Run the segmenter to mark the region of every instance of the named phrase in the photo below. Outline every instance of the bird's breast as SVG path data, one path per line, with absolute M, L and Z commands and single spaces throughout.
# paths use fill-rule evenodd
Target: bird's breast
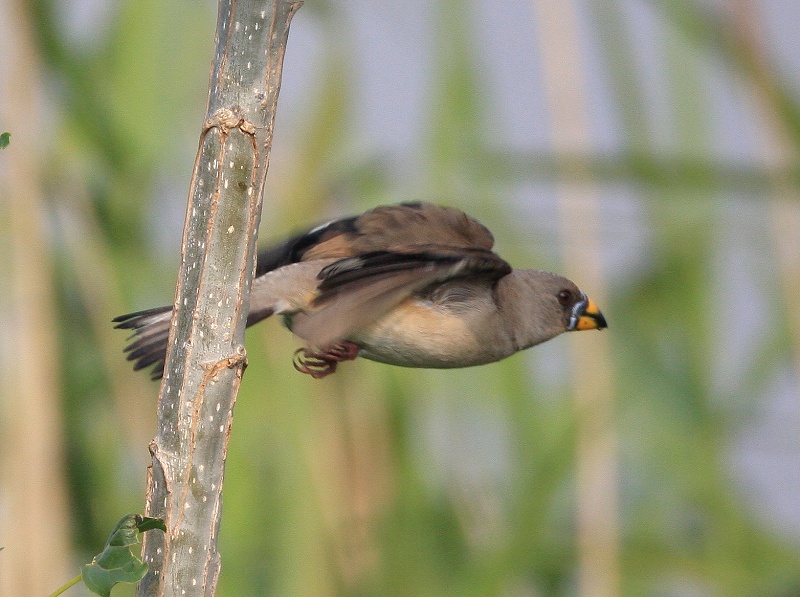
M 372 325 L 355 335 L 353 339 L 362 349 L 361 356 L 376 361 L 400 366 L 428 368 L 456 368 L 488 363 L 501 359 L 515 352 L 512 341 L 495 325 L 496 310 L 477 308 L 471 309 L 461 309 L 457 312 L 435 303 L 411 297 Z

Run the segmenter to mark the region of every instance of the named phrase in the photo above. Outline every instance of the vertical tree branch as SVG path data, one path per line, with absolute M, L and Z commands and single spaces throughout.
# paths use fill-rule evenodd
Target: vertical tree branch
M 286 41 L 291 17 L 301 4 L 300 0 L 220 0 L 208 105 L 190 189 L 167 360 L 159 398 L 157 435 L 151 444 L 152 463 L 148 470 L 147 515 L 165 518 L 167 534 L 147 533 L 142 553 L 151 570 L 140 585 L 139 596 L 214 595 L 220 566 L 216 544 L 220 518 L 224 465 L 235 400 L 246 361 L 244 339 L 250 287 L 255 266 L 256 242 Z

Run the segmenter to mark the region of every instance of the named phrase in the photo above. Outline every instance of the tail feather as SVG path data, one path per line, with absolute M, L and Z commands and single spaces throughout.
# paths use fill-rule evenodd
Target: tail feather
M 157 380 L 163 377 L 172 311 L 171 306 L 165 306 L 119 316 L 113 319 L 115 329 L 130 329 L 134 331 L 130 339 L 130 343 L 124 350 L 127 360 L 134 362 L 133 370 L 138 371 L 155 364 L 151 372 L 151 379 Z M 272 309 L 263 308 L 250 312 L 247 321 L 248 327 L 274 314 Z
M 156 365 L 151 372 L 151 379 L 155 380 L 160 379 L 163 375 L 172 309 L 172 306 L 164 306 L 119 316 L 111 320 L 117 325 L 113 326 L 118 329 L 133 329 L 133 335 L 128 339 L 133 341 L 124 349 L 127 354 L 127 360 L 134 361 L 134 370 L 140 370 L 155 364 Z
M 160 333 L 153 337 L 149 338 L 137 338 L 135 342 L 126 347 L 124 352 L 128 353 L 127 359 L 133 361 L 138 361 L 150 354 L 156 353 L 165 349 L 166 343 L 168 339 L 168 334 L 166 332 Z M 137 367 L 138 370 L 143 367 Z
M 305 249 L 305 243 L 309 242 L 305 236 L 292 239 L 259 257 L 259 266 L 267 271 L 256 278 L 250 296 L 250 302 L 246 325 L 251 326 L 269 317 L 275 313 L 301 309 L 315 290 L 319 281 L 317 277 L 320 267 L 331 264 L 335 259 L 295 263 L 290 260 L 299 258 L 296 253 Z M 112 320 L 116 329 L 128 329 L 134 331 L 125 350 L 128 360 L 134 362 L 134 371 L 155 365 L 151 371 L 152 379 L 157 380 L 163 376 L 172 314 L 172 306 L 164 306 L 119 316 Z M 314 239 L 322 232 L 314 232 Z

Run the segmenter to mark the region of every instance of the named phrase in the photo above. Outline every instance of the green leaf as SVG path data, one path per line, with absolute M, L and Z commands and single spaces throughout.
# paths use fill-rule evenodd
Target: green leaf
M 8 132 L 3 132 L 0 136 L 0 149 L 4 149 L 6 147 L 10 144 L 10 133 Z
M 139 532 L 142 533 L 154 529 L 158 529 L 166 533 L 166 526 L 163 520 L 159 518 L 143 517 L 138 517 L 138 521 L 137 527 Z
M 166 527 L 161 519 L 142 517 L 138 515 L 130 514 L 123 517 L 117 524 L 108 539 L 104 550 L 94 558 L 91 564 L 86 565 L 81 568 L 82 579 L 87 587 L 93 592 L 104 597 L 110 597 L 113 586 L 119 582 L 135 583 L 142 579 L 148 570 L 148 566 L 132 553 L 130 547 L 139 543 L 139 533 L 156 528 L 166 531 Z

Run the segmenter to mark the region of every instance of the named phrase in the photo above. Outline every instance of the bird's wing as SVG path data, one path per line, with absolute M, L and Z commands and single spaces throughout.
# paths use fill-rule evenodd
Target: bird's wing
M 458 209 L 425 203 L 410 203 L 378 207 L 359 216 L 344 218 L 321 225 L 293 237 L 260 253 L 258 259 L 257 276 L 291 263 L 330 258 L 339 259 L 381 251 L 408 252 L 415 246 L 435 245 L 452 249 L 491 249 L 493 245 L 493 236 L 487 228 Z
M 407 246 L 404 251 L 374 251 L 339 260 L 323 268 L 318 275 L 320 282 L 310 310 L 296 315 L 292 321 L 292 331 L 315 346 L 324 347 L 348 337 L 376 321 L 411 295 L 441 283 L 460 278 L 474 280 L 481 279 L 489 283 L 511 273 L 511 266 L 488 248 L 472 247 L 457 248 L 433 244 Z

